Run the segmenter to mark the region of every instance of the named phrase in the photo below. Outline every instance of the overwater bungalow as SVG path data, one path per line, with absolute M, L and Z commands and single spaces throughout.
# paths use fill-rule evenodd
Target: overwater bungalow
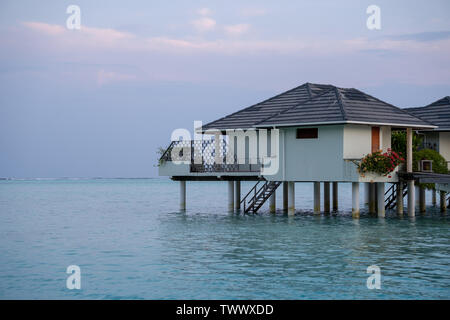
M 405 108 L 406 111 L 437 126 L 436 128 L 418 131 L 423 137 L 423 147 L 437 151 L 445 158 L 448 164 L 450 164 L 450 96 L 447 96 L 423 107 Z
M 283 210 L 292 216 L 295 212 L 295 183 L 302 182 L 314 183 L 314 213 L 338 210 L 338 183 L 352 183 L 352 215 L 359 218 L 359 185 L 364 182 L 370 211 L 384 217 L 386 208 L 395 203 L 399 214 L 403 214 L 403 196 L 408 194 L 408 214 L 413 217 L 415 204 L 414 193 L 414 177 L 399 179 L 398 167 L 386 175 L 371 173 L 362 174 L 358 169 L 358 165 L 365 156 L 376 152 L 387 153 L 391 146 L 391 131 L 405 129 L 407 138 L 406 173 L 412 173 L 412 136 L 414 131 L 437 130 L 438 126 L 424 119 L 354 88 L 341 88 L 331 85 L 306 83 L 200 127 L 196 127 L 197 138 L 180 140 L 176 136 L 161 157 L 159 171 L 160 176 L 169 176 L 180 183 L 180 207 L 186 209 L 186 180 L 217 180 L 228 181 L 228 206 L 230 210 L 241 210 L 245 212 L 256 212 L 268 199 L 270 211 L 276 212 L 275 193 L 279 186 L 283 185 Z M 241 198 L 241 180 L 255 180 L 255 185 L 249 190 L 245 190 L 245 196 Z M 321 206 L 320 183 L 324 185 L 323 202 Z M 385 183 L 392 183 L 389 195 L 385 190 Z

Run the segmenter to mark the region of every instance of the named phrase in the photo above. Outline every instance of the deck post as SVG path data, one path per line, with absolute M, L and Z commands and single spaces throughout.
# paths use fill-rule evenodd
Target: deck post
M 338 182 L 333 182 L 332 185 L 332 210 L 334 211 L 338 211 Z
M 330 182 L 324 182 L 324 213 L 329 214 L 330 212 Z
M 179 181 L 180 189 L 180 209 L 181 211 L 185 211 L 186 209 L 186 181 L 182 180 L 183 181 Z
M 420 189 L 418 185 L 415 185 L 415 202 L 417 208 L 417 205 L 420 209 Z
M 419 206 L 421 214 L 426 212 L 426 198 L 425 187 L 421 186 L 420 185 L 419 192 Z
M 352 217 L 355 218 L 359 218 L 360 216 L 359 196 L 359 182 L 352 182 Z
M 402 217 L 404 209 L 403 190 L 403 182 L 399 182 L 398 181 L 397 186 L 396 202 L 397 214 Z
M 370 183 L 366 183 L 368 184 L 369 192 L 369 213 L 373 214 L 376 213 L 376 192 L 375 183 L 371 182 Z
M 314 214 L 320 214 L 320 182 L 314 182 Z
M 364 183 L 364 204 L 369 204 L 370 194 L 370 183 Z
M 234 181 L 228 181 L 228 210 L 229 212 L 233 212 L 234 210 Z
M 288 184 L 288 188 L 289 192 L 288 199 L 289 203 L 288 210 L 288 215 L 293 216 L 295 213 L 295 182 L 291 181 Z
M 385 192 L 385 183 L 383 182 L 378 182 L 377 185 L 377 209 L 378 217 L 380 218 L 384 218 L 385 216 L 385 200 L 384 196 Z
M 276 213 L 276 191 L 273 191 L 273 192 L 270 197 L 269 200 L 269 209 L 270 213 Z
M 408 216 L 413 217 L 415 216 L 415 193 L 414 180 L 409 180 L 408 183 Z
M 436 196 L 436 191 L 434 188 L 432 191 L 432 205 L 435 206 L 436 206 L 437 201 Z
M 284 181 L 286 182 L 283 182 L 283 212 L 287 212 L 288 210 L 288 182 Z
M 234 202 L 236 212 L 238 212 L 240 211 L 241 193 L 241 182 L 238 180 L 236 180 L 235 183 L 234 192 L 235 190 L 235 200 L 234 198 L 235 204 Z
M 442 212 L 446 212 L 447 208 L 446 196 L 446 192 L 444 191 L 440 191 L 440 211 Z
M 412 162 L 413 160 L 413 153 L 412 149 L 413 133 L 412 128 L 407 128 L 406 131 L 406 171 L 409 172 L 413 172 Z M 414 180 L 409 180 L 408 183 L 408 216 L 412 217 L 415 216 L 415 197 Z

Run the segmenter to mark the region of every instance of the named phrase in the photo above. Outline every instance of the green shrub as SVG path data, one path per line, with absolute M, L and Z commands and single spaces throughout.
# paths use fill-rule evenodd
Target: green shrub
M 396 152 L 403 155 L 406 155 L 406 132 L 404 131 L 392 131 L 391 136 L 391 149 Z M 413 153 L 417 151 L 419 147 L 422 143 L 422 139 L 420 136 L 413 134 Z
M 413 170 L 416 171 L 418 170 L 418 161 L 423 160 L 432 160 L 432 169 L 434 173 L 436 173 L 447 174 L 448 172 L 447 163 L 444 157 L 437 152 L 437 151 L 430 149 L 423 149 L 419 151 L 416 151 L 413 155 L 414 162 L 413 163 Z

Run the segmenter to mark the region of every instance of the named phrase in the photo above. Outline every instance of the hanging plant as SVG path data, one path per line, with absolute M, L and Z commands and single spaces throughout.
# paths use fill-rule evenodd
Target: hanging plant
M 364 177 L 366 173 L 370 172 L 385 176 L 389 175 L 390 173 L 394 171 L 396 167 L 405 161 L 401 154 L 391 150 L 392 149 L 388 149 L 388 151 L 384 153 L 380 150 L 367 155 L 357 164 L 357 169 L 360 175 Z

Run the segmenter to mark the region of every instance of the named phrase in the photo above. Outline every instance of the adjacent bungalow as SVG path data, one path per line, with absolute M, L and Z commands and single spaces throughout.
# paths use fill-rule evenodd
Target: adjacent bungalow
M 295 182 L 314 182 L 314 211 L 320 213 L 320 182 L 324 182 L 324 196 L 323 211 L 330 212 L 330 182 L 333 187 L 333 209 L 337 209 L 337 182 L 351 182 L 353 193 L 353 216 L 359 217 L 359 183 L 364 182 L 373 186 L 369 194 L 371 203 L 376 202 L 378 216 L 384 216 L 385 182 L 394 183 L 399 181 L 396 172 L 388 176 L 374 175 L 361 176 L 357 170 L 357 161 L 373 151 L 390 149 L 392 130 L 407 130 L 407 171 L 412 171 L 412 130 L 434 130 L 438 127 L 425 120 L 354 88 L 341 88 L 331 85 L 306 83 L 297 87 L 207 124 L 195 131 L 209 135 L 193 141 L 173 141 L 161 158 L 159 174 L 180 182 L 181 207 L 185 208 L 185 180 L 228 180 L 229 208 L 249 212 L 256 212 L 266 200 L 270 198 L 270 211 L 275 212 L 275 190 L 283 183 L 283 209 L 293 215 L 295 211 Z M 256 180 L 256 184 L 241 201 L 240 180 Z M 408 192 L 408 204 L 414 204 L 414 192 Z M 414 205 L 408 205 L 408 213 L 414 216 Z M 396 209 L 403 212 L 403 197 Z M 410 180 L 407 187 L 414 189 L 414 181 Z M 398 192 L 403 195 L 403 189 L 397 188 Z
M 420 132 L 423 136 L 423 147 L 426 148 L 432 149 L 438 152 L 446 159 L 448 164 L 450 163 L 450 96 L 447 96 L 423 107 L 408 108 L 404 109 L 415 116 L 425 120 L 437 126 L 435 129 L 421 130 Z

